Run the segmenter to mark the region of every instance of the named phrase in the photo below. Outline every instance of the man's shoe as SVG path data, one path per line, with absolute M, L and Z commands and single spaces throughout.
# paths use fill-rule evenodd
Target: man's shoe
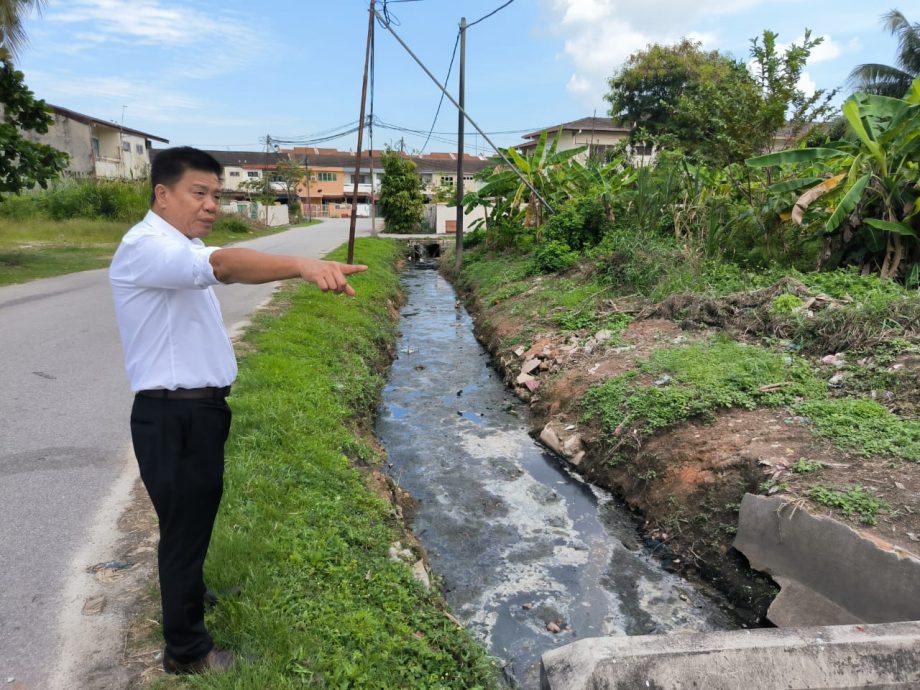
M 209 588 L 206 589 L 203 599 L 204 606 L 206 610 L 215 606 L 223 599 L 230 597 L 236 597 L 240 595 L 241 591 L 241 587 L 233 587 L 225 591 L 216 591 Z
M 178 675 L 197 674 L 208 672 L 225 672 L 233 668 L 236 663 L 236 657 L 233 652 L 215 647 L 203 657 L 191 662 L 183 663 L 172 658 L 164 649 L 163 666 L 165 673 Z

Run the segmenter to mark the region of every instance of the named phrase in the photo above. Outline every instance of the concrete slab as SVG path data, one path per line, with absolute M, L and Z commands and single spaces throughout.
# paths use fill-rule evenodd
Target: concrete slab
M 840 690 L 852 688 L 920 688 L 920 621 L 901 623 L 739 631 L 648 636 L 589 638 L 545 653 L 541 660 L 541 690 L 689 690 L 751 690 L 784 688 L 790 690 Z
M 742 502 L 737 536 L 733 545 L 748 558 L 752 567 L 770 574 L 782 588 L 768 611 L 768 618 L 778 626 L 833 625 L 855 622 L 880 623 L 920 619 L 920 557 L 895 546 L 868 537 L 848 525 L 828 517 L 816 516 L 780 497 L 769 497 L 746 494 Z

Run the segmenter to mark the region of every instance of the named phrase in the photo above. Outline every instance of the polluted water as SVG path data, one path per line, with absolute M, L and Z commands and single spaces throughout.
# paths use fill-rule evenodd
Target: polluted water
M 559 459 L 528 435 L 528 410 L 503 384 L 473 333 L 473 322 L 450 285 L 431 262 L 420 261 L 403 272 L 402 281 L 408 300 L 401 313 L 397 355 L 381 401 L 376 431 L 387 451 L 390 477 L 419 502 L 411 527 L 427 551 L 432 569 L 441 578 L 446 599 L 456 616 L 500 662 L 510 686 L 539 687 L 539 662 L 542 652 L 588 637 L 721 630 L 739 627 L 712 594 L 666 570 L 643 543 L 630 513 L 605 491 L 584 483 Z

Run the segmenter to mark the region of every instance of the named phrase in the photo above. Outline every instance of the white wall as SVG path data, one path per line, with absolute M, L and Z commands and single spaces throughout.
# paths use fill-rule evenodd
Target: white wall
M 447 234 L 447 221 L 456 221 L 456 207 L 449 207 L 443 203 L 427 205 L 427 215 L 425 219 L 430 227 L 438 234 Z M 469 232 L 472 224 L 477 220 L 484 219 L 486 215 L 484 207 L 478 205 L 472 212 L 465 214 L 463 220 L 464 232 Z

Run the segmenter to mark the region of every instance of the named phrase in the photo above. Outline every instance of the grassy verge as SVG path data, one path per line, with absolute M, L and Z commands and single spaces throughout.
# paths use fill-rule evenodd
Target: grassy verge
M 18 219 L 0 218 L 0 286 L 80 271 L 107 267 L 122 236 L 134 224 L 120 221 L 79 218 L 63 220 L 51 220 L 36 218 Z M 287 226 L 242 232 L 232 226 L 225 228 L 217 225 L 205 242 L 214 247 L 286 230 Z
M 224 602 L 209 614 L 208 624 L 218 643 L 255 658 L 230 674 L 204 676 L 189 680 L 162 678 L 156 687 L 262 688 L 473 688 L 494 686 L 494 670 L 487 653 L 445 615 L 443 599 L 419 586 L 406 565 L 390 561 L 387 551 L 401 535 L 391 507 L 366 487 L 364 474 L 354 466 L 375 463 L 380 457 L 369 433 L 387 362 L 385 351 L 396 335 L 389 311 L 397 298 L 396 243 L 359 238 L 355 257 L 372 268 L 352 280 L 358 294 L 355 300 L 321 293 L 308 285 L 289 289 L 279 297 L 280 316 L 261 316 L 246 337 L 238 381 L 231 399 L 235 419 L 228 449 L 224 498 L 206 568 L 209 584 L 218 589 L 240 586 L 241 597 Z

